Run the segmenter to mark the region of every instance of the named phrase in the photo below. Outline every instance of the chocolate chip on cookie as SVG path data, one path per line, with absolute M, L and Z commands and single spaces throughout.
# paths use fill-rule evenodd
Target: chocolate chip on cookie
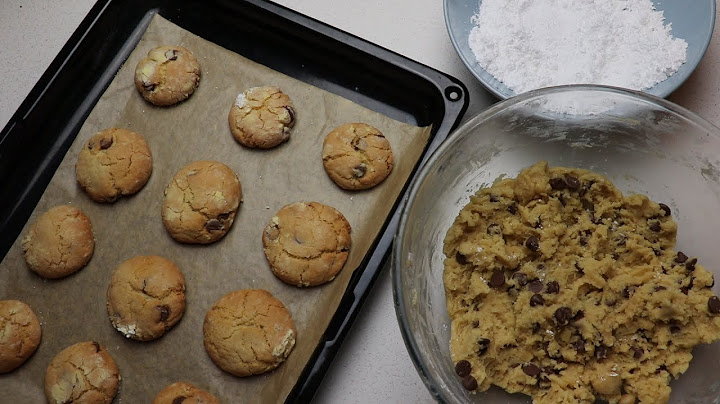
M 45 395 L 48 403 L 56 404 L 79 403 L 111 403 L 117 393 L 120 375 L 116 363 L 104 347 L 96 342 L 87 341 L 72 345 L 59 352 L 52 360 L 45 373 L 44 386 Z
M 268 223 L 263 233 L 262 240 L 266 257 L 274 274 L 284 282 L 297 286 L 315 286 L 331 281 L 343 267 L 347 259 L 351 242 L 351 227 L 345 217 L 338 211 L 332 207 L 315 202 L 298 202 L 282 207 Z
M 242 377 L 264 373 L 274 369 L 284 362 L 294 347 L 297 333 L 290 314 L 282 303 L 265 290 L 239 290 L 228 294 L 217 301 L 206 315 L 203 327 L 203 340 L 206 351 L 214 363 L 223 370 L 233 375 Z
M 220 400 L 214 395 L 187 382 L 177 382 L 167 386 L 156 395 L 151 404 L 220 404 Z
M 393 167 L 393 154 L 389 142 L 379 130 L 369 125 L 362 123 L 348 123 L 340 126 L 331 131 L 326 137 L 323 144 L 322 154 L 323 164 L 326 172 L 333 182 L 343 189 L 350 190 L 360 190 L 374 187 L 384 180 L 390 173 Z
M 136 193 L 147 183 L 152 171 L 152 157 L 148 144 L 141 135 L 125 129 L 109 128 L 97 133 L 90 138 L 80 152 L 75 168 L 77 181 L 80 186 L 95 202 L 113 202 L 120 197 Z
M 157 106 L 168 106 L 176 104 L 188 98 L 197 89 L 201 76 L 201 72 L 199 63 L 195 56 L 187 49 L 179 46 L 161 46 L 150 50 L 147 56 L 139 61 L 136 68 L 134 81 L 137 89 L 145 100 Z
M 138 256 L 122 262 L 114 271 L 107 292 L 107 312 L 113 326 L 126 337 L 134 340 L 145 341 L 153 340 L 161 337 L 179 321 L 185 312 L 185 280 L 183 274 L 171 260 L 158 256 Z
M 208 244 L 216 241 L 223 237 L 231 228 L 242 198 L 241 184 L 236 174 L 228 167 L 221 163 L 213 161 L 197 161 L 187 165 L 177 172 L 165 191 L 165 196 L 162 208 L 162 217 L 164 226 L 172 237 L 179 242 L 195 244 Z
M 277 146 L 289 139 L 290 133 L 296 121 L 296 113 L 292 102 L 289 96 L 281 91 L 277 86 L 252 87 L 238 95 L 229 113 L 229 122 L 231 133 L 238 142 L 246 147 L 267 149 Z
M 36 350 L 41 340 L 42 331 L 41 326 L 33 310 L 26 304 L 17 300 L 0 300 L 0 374 L 9 372 L 21 366 Z
M 55 279 L 67 276 L 79 270 L 88 263 L 93 254 L 95 243 L 90 219 L 77 208 L 67 205 L 60 205 L 50 209 L 38 217 L 29 229 L 22 241 L 22 247 L 25 253 L 25 260 L 30 270 L 45 278 Z

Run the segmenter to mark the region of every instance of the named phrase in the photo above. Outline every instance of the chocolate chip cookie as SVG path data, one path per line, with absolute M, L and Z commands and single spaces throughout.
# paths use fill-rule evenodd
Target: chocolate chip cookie
M 232 225 L 242 198 L 241 184 L 236 174 L 228 167 L 221 163 L 213 161 L 196 161 L 185 166 L 176 174 L 165 190 L 165 196 L 162 208 L 162 218 L 164 226 L 172 237 L 179 242 L 197 244 L 207 244 L 217 241 L 227 233 Z
M 145 100 L 157 106 L 171 106 L 186 99 L 197 89 L 201 76 L 200 64 L 197 59 L 188 49 L 178 46 L 161 46 L 150 50 L 147 56 L 139 61 L 136 68 L 134 80 L 137 89 Z
M 80 151 L 75 169 L 77 181 L 80 186 L 95 202 L 113 202 L 122 196 L 134 194 L 140 190 L 147 182 L 152 172 L 152 156 L 148 145 L 142 135 L 125 129 L 115 128 L 108 128 L 92 136 Z
M 667 403 L 670 393 L 669 381 L 687 370 L 694 346 L 720 340 L 720 299 L 712 294 L 713 276 L 694 258 L 675 250 L 677 226 L 669 206 L 651 201 L 645 195 L 624 195 L 605 177 L 582 169 L 551 168 L 544 161 L 522 171 L 515 179 L 505 179 L 478 191 L 464 207 L 447 233 L 444 246 L 445 260 L 444 281 L 448 311 L 452 320 L 450 349 L 459 379 L 468 390 L 486 391 L 493 384 L 510 391 L 530 395 L 535 403 L 593 402 L 597 399 L 614 403 Z
M 323 165 L 328 176 L 340 187 L 347 190 L 359 190 L 371 188 L 383 181 L 391 173 L 393 166 L 393 154 L 389 142 L 378 129 L 363 123 L 349 123 L 340 126 L 331 131 L 324 140 L 322 152 Z
M 209 392 L 198 388 L 187 382 L 176 382 L 166 387 L 153 399 L 152 404 L 220 404 L 220 400 Z
M 315 202 L 297 202 L 283 207 L 271 219 L 265 228 L 262 238 L 265 255 L 274 274 L 283 281 L 289 284 L 302 287 L 319 285 L 332 280 L 343 267 L 348 257 L 351 241 L 351 226 L 343 215 L 332 207 Z
M 242 377 L 264 373 L 274 369 L 284 362 L 294 347 L 297 333 L 290 314 L 282 303 L 265 290 L 240 290 L 227 294 L 215 303 L 205 317 L 203 329 L 205 349 L 215 364 L 228 373 Z
M 119 371 L 114 360 L 103 346 L 93 341 L 77 343 L 66 348 L 56 355 L 49 365 L 45 373 L 44 388 L 46 398 L 48 403 L 57 404 L 78 403 L 97 404 L 110 404 L 117 393 L 119 381 Z
M 92 257 L 95 243 L 92 228 L 89 218 L 78 209 L 69 205 L 61 205 L 52 208 L 38 217 L 27 232 L 22 241 L 22 247 L 25 254 L 25 260 L 29 269 L 43 277 L 53 279 L 64 277 L 76 272 L 87 264 Z
M 26 304 L 17 300 L 0 300 L 0 374 L 9 372 L 21 366 L 36 350 L 41 340 L 42 331 L 41 326 L 33 310 Z
M 158 256 L 138 256 L 122 262 L 113 272 L 111 282 L 107 291 L 107 312 L 112 324 L 117 330 L 128 338 L 141 341 L 147 341 L 159 338 L 179 321 L 185 312 L 185 280 L 183 274 L 171 260 Z
M 293 104 L 289 96 L 281 91 L 278 87 L 268 86 L 251 88 L 238 95 L 229 113 L 229 124 L 232 135 L 241 144 L 247 147 L 265 149 L 274 147 L 288 140 L 292 129 L 295 123 L 296 115 Z

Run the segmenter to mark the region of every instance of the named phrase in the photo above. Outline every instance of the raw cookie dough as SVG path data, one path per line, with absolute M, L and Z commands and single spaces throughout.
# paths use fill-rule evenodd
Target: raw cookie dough
M 41 340 L 41 326 L 33 310 L 26 304 L 17 300 L 0 300 L 0 374 L 9 372 L 21 366 L 36 350 Z
M 198 388 L 187 382 L 176 382 L 166 387 L 153 399 L 152 404 L 220 404 L 220 400 L 212 394 L 204 390 Z
M 207 244 L 217 241 L 227 233 L 232 225 L 242 198 L 241 184 L 236 174 L 228 167 L 221 163 L 213 161 L 196 161 L 185 166 L 177 173 L 165 190 L 165 197 L 162 209 L 163 224 L 174 239 L 184 243 Z
M 200 80 L 201 72 L 199 62 L 188 49 L 178 46 L 161 46 L 150 50 L 147 56 L 139 61 L 136 67 L 134 81 L 137 89 L 146 101 L 158 106 L 170 106 L 187 99 L 197 88 Z
M 283 207 L 271 219 L 264 230 L 262 238 L 265 255 L 274 274 L 283 281 L 289 284 L 302 287 L 319 285 L 331 281 L 343 267 L 347 259 L 351 242 L 350 233 L 352 228 L 344 216 L 332 207 L 315 202 L 297 202 Z
M 205 317 L 203 329 L 205 349 L 215 364 L 228 373 L 242 377 L 264 373 L 274 369 L 284 362 L 294 347 L 297 333 L 295 326 L 290 314 L 282 303 L 265 290 L 240 290 L 227 294 L 216 302 Z
M 393 154 L 389 142 L 378 129 L 363 123 L 349 123 L 340 126 L 331 131 L 326 137 L 323 144 L 322 155 L 323 165 L 328 176 L 340 187 L 347 190 L 359 190 L 371 188 L 384 180 L 391 173 L 393 166 Z
M 104 347 L 95 341 L 77 343 L 63 350 L 54 357 L 46 370 L 44 384 L 45 395 L 48 403 L 55 404 L 79 403 L 90 404 L 110 404 L 117 393 L 119 381 L 119 371 L 113 359 Z
M 92 136 L 81 150 L 75 168 L 77 181 L 80 186 L 95 202 L 113 202 L 122 196 L 134 194 L 140 190 L 147 182 L 152 172 L 152 157 L 148 144 L 142 136 L 129 130 L 116 128 L 108 128 Z
M 283 93 L 278 87 L 266 86 L 262 87 L 253 87 L 238 95 L 229 113 L 229 123 L 231 131 L 235 139 L 244 146 L 254 148 L 272 148 L 288 140 L 291 130 L 295 123 L 296 114 L 292 102 L 287 94 Z
M 69 205 L 61 205 L 52 208 L 38 217 L 22 240 L 22 247 L 25 254 L 25 260 L 29 269 L 43 277 L 53 279 L 65 277 L 75 272 L 86 265 L 92 257 L 95 243 L 90 220 L 78 209 Z
M 185 280 L 183 274 L 171 260 L 158 256 L 138 256 L 122 262 L 113 273 L 107 293 L 107 312 L 113 326 L 120 332 L 128 338 L 141 341 L 147 341 L 159 338 L 179 321 L 185 312 Z
M 544 161 L 522 171 L 516 179 L 506 179 L 476 193 L 459 214 L 446 236 L 444 281 L 449 315 L 452 319 L 450 347 L 455 370 L 467 390 L 486 391 L 493 383 L 512 393 L 520 392 L 532 396 L 534 403 L 593 403 L 596 398 L 615 403 L 667 403 L 670 393 L 669 381 L 687 370 L 693 346 L 720 339 L 720 300 L 712 295 L 713 275 L 694 259 L 674 250 L 677 228 L 668 206 L 656 203 L 641 195 L 624 196 L 605 177 L 581 169 L 549 168 Z

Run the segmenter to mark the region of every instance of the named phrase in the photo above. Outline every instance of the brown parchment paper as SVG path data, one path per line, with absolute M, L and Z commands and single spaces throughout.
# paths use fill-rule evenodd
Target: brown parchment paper
M 42 342 L 37 352 L 20 369 L 0 377 L 0 403 L 43 403 L 43 379 L 46 366 L 60 350 L 76 342 L 94 340 L 106 346 L 120 368 L 122 380 L 116 403 L 149 403 L 158 391 L 174 381 L 187 380 L 217 395 L 224 403 L 251 402 L 284 402 L 336 310 L 351 275 L 366 254 L 428 140 L 430 128 L 420 128 L 400 123 L 342 98 L 266 68 L 181 29 L 159 16 L 155 16 L 143 37 L 87 119 L 22 232 L 0 265 L 0 299 L 20 299 L 33 307 L 43 326 Z M 202 344 L 202 324 L 206 313 L 215 301 L 230 291 L 248 288 L 263 288 L 279 298 L 291 312 L 298 330 L 297 344 L 287 361 L 272 373 L 239 379 L 221 371 L 208 357 Z M 319 287 L 301 289 L 281 283 L 270 271 L 262 250 L 261 234 L 265 225 L 280 207 L 296 201 L 318 201 L 335 207 L 346 216 L 352 227 L 352 245 L 348 262 L 334 281 Z M 132 256 L 157 254 L 173 260 L 185 274 L 187 306 L 183 319 L 160 340 L 145 343 L 128 340 L 111 326 L 106 311 L 106 290 L 113 270 L 118 264 Z M 178 169 L 193 160 L 218 160 L 235 170 L 242 183 L 244 199 L 231 231 L 219 242 L 205 246 L 184 245 L 174 241 L 163 228 L 160 213 L 164 189 Z M 74 167 L 80 147 L 97 131 L 113 126 L 126 128 L 145 135 L 153 155 L 153 172 L 148 183 L 137 195 L 109 204 L 94 203 L 76 185 Z M 72 276 L 56 281 L 44 280 L 30 272 L 25 265 L 20 242 L 28 227 L 43 211 L 60 204 L 73 204 L 90 217 L 96 240 L 95 253 L 88 265 Z M 392 144 L 396 165 L 387 180 L 373 189 L 361 192 L 343 192 L 324 173 L 321 158 L 322 141 L 331 129 L 346 122 L 365 122 L 379 128 Z M 252 86 L 277 85 L 292 98 L 297 110 L 297 121 L 288 143 L 270 150 L 250 150 L 236 143 L 230 133 L 226 116 L 238 93 Z M 201 62 L 202 76 L 198 90 L 186 101 L 170 108 L 157 108 L 145 102 L 133 86 L 134 66 L 152 47 L 173 43 L 189 48 Z

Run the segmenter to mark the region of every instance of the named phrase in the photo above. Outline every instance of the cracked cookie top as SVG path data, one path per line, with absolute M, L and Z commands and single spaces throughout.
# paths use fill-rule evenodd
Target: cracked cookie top
M 64 349 L 53 358 L 45 373 L 44 388 L 47 401 L 52 404 L 81 403 L 96 404 L 110 404 L 117 393 L 119 381 L 119 371 L 114 360 L 103 346 L 96 342 L 91 341 L 74 344 Z
M 228 373 L 242 377 L 259 374 L 275 369 L 286 359 L 294 347 L 297 333 L 292 317 L 283 304 L 267 291 L 258 289 L 254 290 L 240 290 L 227 294 L 216 302 L 206 315 L 203 328 L 205 349 L 215 364 Z
M 277 87 L 269 86 L 251 88 L 238 95 L 229 112 L 229 125 L 232 134 L 237 141 L 244 146 L 254 148 L 272 148 L 288 140 L 296 119 L 296 115 L 291 98 Z
M 37 218 L 22 240 L 22 246 L 25 253 L 25 260 L 29 268 L 42 277 L 53 279 L 64 277 L 70 275 L 86 265 L 92 257 L 95 243 L 90 221 L 79 209 L 68 205 L 60 205 L 50 209 Z
M 347 259 L 351 242 L 351 226 L 342 214 L 332 207 L 315 202 L 296 202 L 280 209 L 267 225 L 262 236 L 264 251 L 273 273 L 280 279 L 289 284 L 302 287 L 319 285 L 331 281 L 343 267 Z
M 220 400 L 212 394 L 196 387 L 190 383 L 186 382 L 176 382 L 166 387 L 158 393 L 158 395 L 153 399 L 152 404 L 220 404 Z
M 147 56 L 139 61 L 136 67 L 134 81 L 137 89 L 145 100 L 157 106 L 171 106 L 186 99 L 197 89 L 201 75 L 199 62 L 188 49 L 178 46 L 161 46 L 150 50 Z
M 75 169 L 77 181 L 81 188 L 96 202 L 115 202 L 119 197 L 136 193 L 147 183 L 152 171 L 152 156 L 148 145 L 142 135 L 125 129 L 113 128 L 108 128 L 92 136 L 80 151 Z
M 33 310 L 26 304 L 17 300 L 2 300 L 0 303 L 0 373 L 4 373 L 12 371 L 20 366 L 35 352 L 41 340 L 41 326 Z
M 113 273 L 107 293 L 107 311 L 113 326 L 128 338 L 143 341 L 153 340 L 159 338 L 179 321 L 185 312 L 185 282 L 183 274 L 171 260 L 158 256 L 138 256 L 122 262 Z
M 349 123 L 340 126 L 331 131 L 324 140 L 322 152 L 323 165 L 328 176 L 340 187 L 347 190 L 359 190 L 371 188 L 384 180 L 391 173 L 393 166 L 393 154 L 389 142 L 378 129 L 363 123 Z
M 242 199 L 242 193 L 241 184 L 236 174 L 228 167 L 221 163 L 213 161 L 197 161 L 189 164 L 179 170 L 165 190 L 165 197 L 162 208 L 162 215 L 163 223 L 171 236 L 176 240 L 183 243 L 206 244 L 214 242 L 221 238 L 229 231 Z

